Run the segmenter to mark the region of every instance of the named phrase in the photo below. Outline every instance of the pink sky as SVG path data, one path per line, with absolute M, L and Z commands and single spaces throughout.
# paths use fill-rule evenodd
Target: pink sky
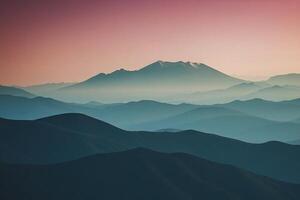
M 155 0 L 151 1 L 133 0 L 87 1 L 67 0 L 46 0 L 40 1 L 30 0 L 26 1 L 8 0 L 2 3 L 0 10 L 0 84 L 27 85 L 50 82 L 61 82 L 80 81 L 101 72 L 110 72 L 120 68 L 125 68 L 130 70 L 137 69 L 157 60 L 202 62 L 226 73 L 251 77 L 260 77 L 293 72 L 300 73 L 300 0 L 254 0 L 250 1 L 236 0 Z

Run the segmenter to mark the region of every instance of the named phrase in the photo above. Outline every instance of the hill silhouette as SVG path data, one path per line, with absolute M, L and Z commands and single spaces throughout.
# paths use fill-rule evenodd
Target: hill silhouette
M 0 164 L 1 185 L 0 194 L 1 199 L 28 199 L 35 200 L 40 199 L 47 200 L 54 199 L 58 200 L 63 199 L 108 199 L 112 200 L 127 199 L 135 200 L 142 199 L 146 200 L 159 199 L 171 200 L 178 199 L 201 199 L 220 200 L 218 199 L 231 200 L 239 199 L 248 200 L 258 199 L 271 200 L 294 200 L 300 198 L 300 185 L 289 184 L 277 181 L 250 173 L 231 166 L 218 164 L 189 155 L 180 153 L 168 154 L 156 152 L 142 148 L 138 148 L 129 151 L 114 153 L 96 155 L 69 162 L 62 163 L 54 165 L 16 165 Z
M 248 142 L 254 142 L 259 143 L 273 140 L 287 142 L 294 140 L 300 139 L 299 132 L 300 126 L 298 120 L 300 117 L 300 107 L 297 99 L 289 101 L 279 102 L 268 101 L 260 99 L 256 99 L 245 101 L 236 101 L 226 104 L 204 106 L 189 104 L 170 104 L 147 100 L 125 103 L 107 104 L 95 103 L 81 104 L 67 103 L 48 98 L 38 97 L 30 99 L 26 98 L 6 95 L 0 96 L 0 117 L 11 119 L 36 119 L 53 115 L 68 113 L 80 113 L 91 116 L 126 130 L 148 130 L 155 131 L 161 129 L 178 129 L 182 130 L 189 129 L 218 134 L 227 137 L 231 137 Z M 218 126 L 215 125 L 218 121 Z
M 274 76 L 270 78 L 265 82 L 267 82 L 274 85 L 296 85 L 300 86 L 300 74 L 294 73 L 289 73 L 291 74 L 286 74 Z
M 256 173 L 287 181 L 300 183 L 300 174 L 299 176 L 300 164 L 299 158 L 300 150 L 300 146 L 294 145 L 290 145 L 278 142 L 271 142 L 260 144 L 252 144 L 218 136 L 194 131 L 169 132 L 149 132 L 135 131 L 131 132 L 123 130 L 106 123 L 81 114 L 65 114 L 37 120 L 29 121 L 19 121 L 0 119 L 0 160 L 4 162 L 13 163 L 41 164 L 56 163 L 72 160 L 99 153 L 106 153 L 126 150 L 138 147 L 143 147 L 164 152 L 183 152 L 221 163 L 230 164 L 249 170 Z
M 31 98 L 35 97 L 35 95 L 22 89 L 14 87 L 0 85 L 0 95 L 8 95 L 24 97 Z

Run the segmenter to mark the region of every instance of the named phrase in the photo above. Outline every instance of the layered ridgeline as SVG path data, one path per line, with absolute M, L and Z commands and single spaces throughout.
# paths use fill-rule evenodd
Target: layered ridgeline
M 287 85 L 291 85 L 300 86 L 300 74 L 294 73 L 290 73 L 292 74 L 288 74 L 282 75 L 274 76 L 268 79 L 266 82 L 273 85 L 280 85 L 282 86 Z
M 37 96 L 49 97 L 54 98 L 60 98 L 62 94 L 60 91 L 61 88 L 69 86 L 74 84 L 76 83 L 67 83 L 61 82 L 63 83 L 50 83 L 35 85 L 33 85 L 25 87 L 21 87 L 21 89 L 23 89 L 31 93 L 36 95 Z
M 281 85 L 283 86 L 275 85 L 271 85 L 267 82 L 262 82 L 258 83 L 252 82 L 245 82 L 240 84 L 232 86 L 228 88 L 194 93 L 185 95 L 180 97 L 180 96 L 175 100 L 178 102 L 186 102 L 198 104 L 204 104 L 227 103 L 236 100 L 250 100 L 256 98 L 260 98 L 266 100 L 275 101 L 292 100 L 290 99 L 300 98 L 300 86 L 296 85 Z
M 247 100 L 255 98 L 259 98 L 276 101 L 289 100 L 296 98 L 300 98 L 300 74 L 289 74 L 274 76 L 264 81 L 254 82 L 245 81 L 225 74 L 204 64 L 188 62 L 174 62 L 158 61 L 135 71 L 129 71 L 121 69 L 108 74 L 101 73 L 84 81 L 77 83 L 68 83 L 46 84 L 22 88 L 36 95 L 50 97 L 66 101 L 83 103 L 81 102 L 97 101 L 109 103 L 114 102 L 124 102 L 142 100 L 147 99 L 175 103 L 213 104 L 218 103 L 227 103 L 234 100 Z
M 35 95 L 22 89 L 14 87 L 0 85 L 0 95 L 10 95 L 24 97 L 31 98 L 35 97 Z
M 288 142 L 300 139 L 299 131 L 300 129 L 300 99 L 280 102 L 274 102 L 257 99 L 246 101 L 234 101 L 227 104 L 223 104 L 207 106 L 202 106 L 190 104 L 173 104 L 161 103 L 153 101 L 142 101 L 114 104 L 103 104 L 96 102 L 91 102 L 87 104 L 75 104 L 67 103 L 48 98 L 38 97 L 30 99 L 21 97 L 9 96 L 0 96 L 0 117 L 11 119 L 36 119 L 48 116 L 66 113 L 82 113 L 102 120 L 124 129 L 129 130 L 142 130 L 155 131 L 163 129 L 168 130 L 172 129 L 179 130 L 193 129 L 199 131 L 212 133 L 245 141 L 257 143 L 271 141 L 279 141 Z
M 272 200 L 295 200 L 300 198 L 300 185 L 291 184 L 273 180 L 265 177 L 256 175 L 246 171 L 227 165 L 218 164 L 186 154 L 180 153 L 169 154 L 157 152 L 141 148 L 137 148 L 129 151 L 96 155 L 73 161 L 52 165 L 12 165 L 0 163 L 0 199 L 15 199 L 48 200 L 52 199 L 61 200 L 70 199 L 74 200 L 91 199 L 103 199 L 118 200 L 122 199 L 141 200 L 139 199 L 148 200 L 158 199 L 171 200 L 183 200 L 204 199 L 217 200 L 221 199 L 226 200 L 234 200 L 238 199 L 249 200 L 257 199 Z
M 105 102 L 120 102 L 147 99 L 160 100 L 164 98 L 170 99 L 174 95 L 180 95 L 197 91 L 217 89 L 231 86 L 241 82 L 242 80 L 232 77 L 203 64 L 187 62 L 170 62 L 158 61 L 135 71 L 129 71 L 121 69 L 108 74 L 101 73 L 85 81 L 65 87 L 60 89 L 61 95 L 61 99 L 75 101 L 91 101 L 93 100 Z
M 144 147 L 163 152 L 182 152 L 190 154 L 221 163 L 230 164 L 246 169 L 259 174 L 275 178 L 281 180 L 300 183 L 300 162 L 299 158 L 300 152 L 300 146 L 294 145 L 290 145 L 278 142 L 270 142 L 262 144 L 252 144 L 218 136 L 194 131 L 169 132 L 140 132 L 142 131 L 131 132 L 120 129 L 98 120 L 79 114 L 62 114 L 64 115 L 55 116 L 32 121 L 18 121 L 1 119 L 0 124 L 0 160 L 7 163 L 44 164 L 55 163 L 73 160 L 86 156 L 102 153 L 121 151 L 139 147 Z

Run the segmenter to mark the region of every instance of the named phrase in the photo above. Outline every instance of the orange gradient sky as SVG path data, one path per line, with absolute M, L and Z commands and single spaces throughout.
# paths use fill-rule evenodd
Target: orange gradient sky
M 41 1 L 33 0 L 9 0 L 1 1 L 0 12 L 0 84 L 19 85 L 27 85 L 50 82 L 61 82 L 80 81 L 101 72 L 110 72 L 120 68 L 134 70 L 157 60 L 202 62 L 228 74 L 250 77 L 260 77 L 293 72 L 300 73 L 300 0 L 254 0 L 250 1 L 234 0 L 156 0 L 149 1 L 135 0 L 116 0 L 98 1 L 88 0 L 84 1 L 76 0 L 45 0 Z

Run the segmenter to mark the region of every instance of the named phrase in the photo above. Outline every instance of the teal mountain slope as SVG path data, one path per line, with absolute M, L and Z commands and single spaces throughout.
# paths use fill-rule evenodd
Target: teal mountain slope
M 296 98 L 300 98 L 300 86 L 281 86 L 275 85 L 270 87 L 259 89 L 261 90 L 256 91 L 244 96 L 240 97 L 240 99 L 244 100 L 256 98 L 260 98 L 262 99 L 276 101 L 291 100 Z
M 261 99 L 250 99 L 252 100 L 240 101 L 235 101 L 225 104 L 218 105 L 227 108 L 236 110 L 247 114 L 271 120 L 280 121 L 291 121 L 300 118 L 300 100 L 298 99 L 287 101 L 277 102 L 269 101 Z
M 219 103 L 227 103 L 231 101 L 239 99 L 244 96 L 257 91 L 265 87 L 253 82 L 243 82 L 225 89 L 220 89 L 193 93 L 189 95 L 185 95 L 181 97 L 178 98 L 177 101 L 183 101 L 198 104 L 210 104 L 208 105 Z
M 283 141 L 299 140 L 299 124 L 296 120 L 300 118 L 300 107 L 297 100 L 281 102 L 273 102 L 257 99 L 246 101 L 235 101 L 230 103 L 210 106 L 203 106 L 188 104 L 181 104 L 175 105 L 146 100 L 135 102 L 112 104 L 101 104 L 97 103 L 81 104 L 76 104 L 66 103 L 47 98 L 38 97 L 31 99 L 21 97 L 7 96 L 0 96 L 0 117 L 11 119 L 35 119 L 48 116 L 66 113 L 81 113 L 91 116 L 127 130 L 148 130 L 155 131 L 161 129 L 193 129 L 201 131 L 213 133 L 228 137 L 232 137 L 250 142 L 264 142 L 272 140 Z
M 184 130 L 191 129 L 205 132 L 214 133 L 219 135 L 254 143 L 258 143 L 275 140 L 280 141 L 288 141 L 298 139 L 299 137 L 300 124 L 292 122 L 278 122 L 256 117 L 232 110 L 224 108 L 215 107 L 208 107 L 206 108 L 200 108 L 161 120 L 138 124 L 138 125 L 131 127 L 132 130 L 152 130 L 167 129 L 167 128 Z
M 101 121 L 79 114 L 65 114 L 31 121 L 19 121 L 0 119 L 0 160 L 4 162 L 13 163 L 42 164 L 62 162 L 72 160 L 99 153 L 106 153 L 126 150 L 138 147 L 143 147 L 164 152 L 183 152 L 221 163 L 230 164 L 263 175 L 286 181 L 300 183 L 300 162 L 299 158 L 300 152 L 300 146 L 294 145 L 290 145 L 278 142 L 271 142 L 260 144 L 252 144 L 218 136 L 194 131 L 169 132 L 147 132 L 137 131 L 133 132 L 125 131 Z
M 158 199 L 171 200 L 189 200 L 204 199 L 217 200 L 221 199 L 226 200 L 234 200 L 238 199 L 249 200 L 257 199 L 272 200 L 295 200 L 300 198 L 300 185 L 285 183 L 261 176 L 227 165 L 218 164 L 186 154 L 180 153 L 169 154 L 157 152 L 142 148 L 139 148 L 122 152 L 96 155 L 69 162 L 62 163 L 54 165 L 11 165 L 0 163 L 0 173 L 1 177 L 0 182 L 0 198 L 13 200 L 17 199 L 46 200 L 54 199 L 58 200 L 73 199 L 71 200 L 94 199 L 103 199 L 118 200 L 122 199 L 141 200 L 139 199 L 148 200 Z
M 76 112 L 82 113 L 91 114 L 93 109 L 82 105 L 76 104 L 66 103 L 49 98 L 39 97 L 35 97 L 30 99 L 28 98 L 19 97 L 7 95 L 0 95 L 0 116 L 4 118 L 15 119 L 35 119 L 48 116 L 65 113 Z
M 0 85 L 0 95 L 6 95 L 19 96 L 23 97 L 32 98 L 36 96 L 24 90 L 19 88 L 6 86 Z
M 266 82 L 271 84 L 274 85 L 296 85 L 300 86 L 300 74 L 294 73 L 290 73 L 292 74 L 285 74 L 271 77 L 271 78 L 266 81 Z
M 116 102 L 135 101 L 146 99 L 155 100 L 169 99 L 172 95 L 184 94 L 190 92 L 202 91 L 207 90 L 225 88 L 243 82 L 242 80 L 232 77 L 214 69 L 204 64 L 178 61 L 180 62 L 173 62 L 157 61 L 138 70 L 134 71 L 128 71 L 123 69 L 107 74 L 101 73 L 82 82 L 69 86 L 60 89 L 61 95 L 60 99 L 67 100 L 73 99 L 74 101 L 81 102 L 86 101 Z

